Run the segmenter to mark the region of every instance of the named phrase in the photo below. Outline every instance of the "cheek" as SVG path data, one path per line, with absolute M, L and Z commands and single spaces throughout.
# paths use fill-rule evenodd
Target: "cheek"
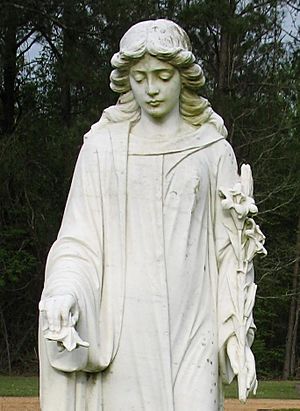
M 140 103 L 142 99 L 144 92 L 143 93 L 143 88 L 141 86 L 137 86 L 137 84 L 130 84 L 131 86 L 131 90 L 135 99 L 138 102 L 136 103 Z
M 139 84 L 129 77 L 129 83 L 132 91 L 134 95 L 135 96 L 141 94 L 140 88 L 141 90 L 141 85 Z
M 173 84 L 167 91 L 166 89 L 166 94 L 168 95 L 170 100 L 176 101 L 179 100 L 181 91 L 181 84 L 179 83 L 175 83 L 177 84 Z
M 174 79 L 170 85 L 169 90 L 167 90 L 167 93 L 170 97 L 171 98 L 176 100 L 179 99 L 181 91 L 181 80 L 179 76 L 177 77 L 179 78 Z

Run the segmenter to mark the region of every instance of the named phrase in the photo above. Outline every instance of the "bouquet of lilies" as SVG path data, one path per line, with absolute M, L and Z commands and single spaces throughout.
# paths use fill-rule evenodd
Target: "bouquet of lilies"
M 250 285 L 247 279 L 249 264 L 257 253 L 266 255 L 266 250 L 264 246 L 265 237 L 258 226 L 252 218 L 258 211 L 253 198 L 253 182 L 251 169 L 249 165 L 242 165 L 240 180 L 233 188 L 221 188 L 219 192 L 223 209 L 229 211 L 234 224 L 235 231 L 235 235 L 229 235 L 237 261 L 236 285 L 237 293 L 236 301 L 233 301 L 234 311 L 233 319 L 238 346 L 239 369 L 237 374 L 238 384 L 239 398 L 241 402 L 245 402 L 249 391 L 247 387 L 246 349 L 247 345 L 247 324 L 253 308 L 257 285 L 251 281 Z M 257 382 L 256 382 L 254 390 L 256 390 Z

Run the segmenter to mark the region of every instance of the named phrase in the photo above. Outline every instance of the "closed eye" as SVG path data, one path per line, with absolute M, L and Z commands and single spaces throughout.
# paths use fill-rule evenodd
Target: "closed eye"
M 137 74 L 133 75 L 134 80 L 138 83 L 141 83 L 145 78 L 145 76 L 141 74 Z
M 168 81 L 173 77 L 174 73 L 175 72 L 168 70 L 164 70 L 166 71 L 160 71 L 159 74 L 159 78 L 164 81 Z

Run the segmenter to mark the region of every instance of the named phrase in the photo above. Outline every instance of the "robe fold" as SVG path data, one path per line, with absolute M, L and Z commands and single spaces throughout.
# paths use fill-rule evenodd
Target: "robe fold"
M 45 285 L 42 299 L 57 295 L 72 294 L 78 302 L 80 314 L 76 329 L 81 338 L 90 344 L 88 348 L 80 347 L 71 352 L 60 349 L 56 342 L 45 340 L 40 326 L 41 392 L 41 407 L 43 411 L 142 411 L 217 411 L 223 409 L 220 380 L 231 381 L 233 373 L 226 355 L 226 341 L 234 334 L 232 297 L 237 293 L 234 278 L 236 274 L 237 262 L 226 227 L 232 226 L 231 217 L 222 209 L 219 188 L 233 186 L 238 179 L 235 157 L 230 145 L 211 125 L 204 125 L 193 133 L 177 136 L 173 139 L 138 137 L 130 132 L 130 123 L 123 122 L 100 128 L 95 125 L 88 134 L 78 159 L 58 239 L 52 247 L 47 261 Z M 248 326 L 249 344 L 254 326 L 251 315 Z M 248 274 L 249 282 L 254 281 L 252 268 Z

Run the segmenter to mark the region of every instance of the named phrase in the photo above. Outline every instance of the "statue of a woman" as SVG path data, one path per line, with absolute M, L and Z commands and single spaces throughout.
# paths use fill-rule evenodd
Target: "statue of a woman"
M 205 81 L 202 70 L 195 61 L 187 34 L 177 25 L 167 19 L 137 23 L 121 39 L 119 52 L 112 57 L 111 88 L 121 95 L 117 104 L 105 110 L 101 118 L 86 135 L 77 163 L 60 231 L 48 257 L 45 285 L 41 301 L 40 351 L 41 371 L 41 407 L 43 411 L 142 411 L 215 411 L 223 409 L 221 391 L 222 381 L 230 382 L 236 374 L 246 394 L 256 387 L 255 361 L 250 349 L 254 332 L 252 313 L 255 291 L 251 259 L 263 241 L 260 231 L 248 214 L 255 211 L 250 189 L 243 194 L 233 151 L 226 139 L 226 131 L 222 119 L 212 110 L 208 101 L 196 94 Z M 256 247 L 249 258 L 244 253 L 249 249 L 256 237 Z

